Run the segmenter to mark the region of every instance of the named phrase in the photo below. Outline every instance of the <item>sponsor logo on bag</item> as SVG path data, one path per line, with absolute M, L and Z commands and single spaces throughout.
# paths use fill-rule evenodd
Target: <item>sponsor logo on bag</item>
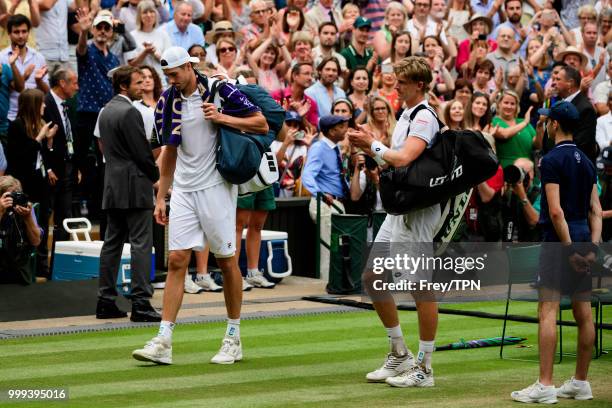
M 434 187 L 439 186 L 449 181 L 451 181 L 463 175 L 463 167 L 464 166 L 460 165 L 454 169 L 450 176 L 446 175 L 438 177 L 432 178 L 430 180 L 429 185 L 430 187 Z

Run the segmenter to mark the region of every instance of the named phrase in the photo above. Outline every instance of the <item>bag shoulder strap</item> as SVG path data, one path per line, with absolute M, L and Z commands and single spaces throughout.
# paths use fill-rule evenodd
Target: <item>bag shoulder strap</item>
M 213 103 L 219 108 L 221 108 L 221 99 L 219 95 L 219 91 L 220 87 L 227 83 L 227 80 L 223 79 L 223 80 L 212 78 L 210 78 L 207 80 L 212 82 L 212 84 L 209 91 L 210 95 L 209 96 L 208 101 Z
M 430 107 L 426 105 L 420 104 L 411 113 L 409 119 L 408 134 L 409 132 L 411 123 L 419 112 L 423 110 L 427 110 L 432 113 L 432 114 L 438 123 L 440 133 L 446 126 L 444 123 L 440 121 L 436 112 Z

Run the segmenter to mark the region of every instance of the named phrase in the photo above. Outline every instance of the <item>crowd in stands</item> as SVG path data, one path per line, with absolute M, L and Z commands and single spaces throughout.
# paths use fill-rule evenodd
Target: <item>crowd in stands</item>
M 153 109 L 166 83 L 161 56 L 168 47 L 181 46 L 201 61 L 194 67 L 208 76 L 218 75 L 230 79 L 243 78 L 266 89 L 287 112 L 287 129 L 271 147 L 279 162 L 281 178 L 275 189 L 276 197 L 295 197 L 331 193 L 302 175 L 317 171 L 309 154 L 312 147 L 324 139 L 318 121 L 332 114 L 347 118 L 349 128 L 365 128 L 387 146 L 403 108 L 397 94 L 393 63 L 411 55 L 425 57 L 434 74 L 427 99 L 449 129 L 481 131 L 495 150 L 501 164 L 496 176 L 476 187 L 457 239 L 496 241 L 539 241 L 538 222 L 540 206 L 539 159 L 551 146 L 537 110 L 565 99 L 577 106 L 583 123 L 576 137 L 577 144 L 599 167 L 603 209 L 609 209 L 612 158 L 600 157 L 612 143 L 612 3 L 608 0 L 400 0 L 275 0 L 8 0 L 0 2 L 0 172 L 21 181 L 11 185 L 39 204 L 37 221 L 40 228 L 38 274 L 49 277 L 46 242 L 50 228 L 55 239 L 66 239 L 60 222 L 78 212 L 100 220 L 104 161 L 96 130 L 97 115 L 114 94 L 108 72 L 125 63 L 143 68 L 144 99 L 135 104 L 142 113 L 148 138 L 153 132 Z M 342 159 L 339 176 L 349 189 L 337 194 L 349 212 L 367 214 L 384 209 L 377 191 L 380 168 L 344 138 L 338 143 Z M 520 174 L 519 181 L 508 182 L 508 167 Z M 610 239 L 610 231 L 604 227 L 604 240 Z

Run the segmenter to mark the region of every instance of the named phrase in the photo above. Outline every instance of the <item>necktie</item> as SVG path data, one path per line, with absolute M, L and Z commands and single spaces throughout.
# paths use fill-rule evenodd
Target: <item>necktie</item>
M 341 153 L 338 146 L 334 146 L 334 150 L 336 153 L 337 160 L 337 164 L 339 169 L 341 180 L 341 182 L 344 198 L 346 198 L 350 197 L 350 189 L 346 176 L 347 172 L 343 165 Z
M 68 114 L 68 105 L 66 101 L 61 102 L 63 112 L 64 120 L 64 129 L 66 137 L 68 158 L 71 158 L 73 151 L 73 136 L 71 130 L 71 126 Z
M 333 24 L 337 26 L 336 23 L 333 13 L 332 9 L 330 9 L 328 13 L 330 20 Z

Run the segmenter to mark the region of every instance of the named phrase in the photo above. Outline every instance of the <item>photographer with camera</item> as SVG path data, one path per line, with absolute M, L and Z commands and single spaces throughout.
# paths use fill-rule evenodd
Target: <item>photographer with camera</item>
M 534 164 L 531 160 L 524 158 L 520 158 L 515 160 L 514 164 L 507 166 L 503 169 L 504 173 L 504 182 L 509 186 L 504 202 L 505 206 L 503 212 L 504 227 L 502 240 L 506 242 L 533 242 L 540 241 L 540 231 L 538 227 L 538 222 L 540 210 L 540 200 L 541 190 L 538 179 L 534 179 Z
M 27 197 L 22 191 L 21 183 L 12 176 L 0 176 L 0 283 L 10 283 L 31 284 L 35 271 L 31 269 L 30 259 L 33 252 L 41 241 L 42 231 L 38 225 L 32 207 L 32 203 L 28 202 Z

